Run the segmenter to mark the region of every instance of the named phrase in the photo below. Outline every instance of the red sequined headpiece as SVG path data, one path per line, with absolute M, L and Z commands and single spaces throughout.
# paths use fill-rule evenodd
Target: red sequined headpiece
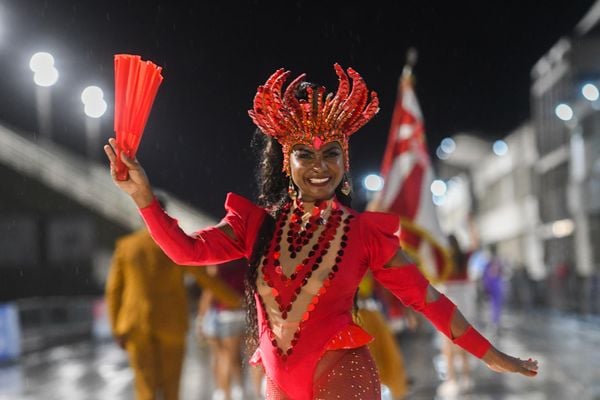
M 307 74 L 302 74 L 292 81 L 282 94 L 282 86 L 291 73 L 280 68 L 262 85 L 258 87 L 254 100 L 253 109 L 248 112 L 254 123 L 266 134 L 276 139 L 283 147 L 284 162 L 283 169 L 289 176 L 289 155 L 294 145 L 303 144 L 319 149 L 323 144 L 338 141 L 343 149 L 345 160 L 345 169 L 349 170 L 348 145 L 348 138 L 371 119 L 379 110 L 379 102 L 376 92 L 371 91 L 369 101 L 369 92 L 363 79 L 354 69 L 348 68 L 346 74 L 341 66 L 336 63 L 334 67 L 339 80 L 337 94 L 330 93 L 324 98 L 326 87 L 307 88 L 307 100 L 298 100 L 294 93 Z M 352 78 L 352 89 L 348 77 Z

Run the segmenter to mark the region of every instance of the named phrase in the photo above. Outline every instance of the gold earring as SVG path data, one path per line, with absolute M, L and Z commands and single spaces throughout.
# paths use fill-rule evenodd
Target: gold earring
M 349 196 L 352 190 L 352 189 L 348 180 L 346 176 L 344 176 L 344 180 L 342 184 L 341 192 L 346 196 Z
M 289 181 L 288 190 L 288 194 L 291 200 L 296 200 L 297 196 L 297 193 L 291 177 L 290 177 Z

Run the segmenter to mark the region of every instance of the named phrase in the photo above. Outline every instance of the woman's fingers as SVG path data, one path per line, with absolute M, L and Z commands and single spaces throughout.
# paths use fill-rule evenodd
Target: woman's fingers
M 521 360 L 520 358 L 516 358 L 514 363 L 516 367 L 514 371 L 529 377 L 536 376 L 538 369 L 538 364 L 537 360 L 534 360 L 530 358 L 527 360 Z
M 106 154 L 110 161 L 111 165 L 112 166 L 116 165 L 117 158 L 116 153 L 116 140 L 113 138 L 109 138 L 109 141 L 108 139 L 109 144 L 104 146 L 104 150 Z
M 134 170 L 139 168 L 139 165 L 135 159 L 131 159 L 123 152 L 121 153 L 121 158 L 124 164 L 130 169 Z
M 109 138 L 108 142 L 112 149 L 116 155 L 117 143 L 115 138 Z
M 110 146 L 106 145 L 105 144 L 104 149 L 112 163 L 116 162 L 118 153 L 116 140 L 110 137 L 108 141 Z M 120 152 L 120 157 L 123 162 L 126 166 L 131 167 L 133 162 L 126 156 L 125 152 Z
M 492 370 L 499 372 L 515 372 L 530 377 L 536 376 L 538 369 L 538 361 L 531 358 L 527 360 L 522 360 L 522 359 L 510 356 L 501 352 L 497 352 L 497 357 L 495 356 L 488 365 Z
M 103 146 L 104 151 L 108 158 L 110 162 L 110 174 L 112 179 L 116 182 L 121 181 L 117 178 L 116 165 L 117 160 L 116 149 L 116 141 L 113 137 L 109 139 L 109 144 Z
M 140 169 L 140 166 L 136 158 L 132 159 L 128 157 L 125 153 L 126 152 L 121 152 L 121 159 L 126 166 L 131 170 L 135 170 Z
M 534 360 L 530 358 L 530 359 L 526 360 L 522 362 L 522 367 L 524 370 L 524 372 L 521 372 L 528 376 L 533 376 L 537 375 L 538 368 L 539 368 L 537 360 Z
M 532 370 L 525 367 L 521 367 L 518 372 L 523 375 L 530 377 L 536 376 L 537 374 L 537 370 Z
M 113 148 L 109 145 L 104 145 L 103 149 L 112 164 L 113 163 L 116 161 L 116 156 Z
M 119 180 L 117 178 L 116 170 L 112 164 L 111 165 L 110 172 L 111 178 L 115 181 Z
M 109 145 L 104 145 L 104 150 L 111 163 L 111 165 L 115 165 L 117 158 L 117 144 L 115 138 L 108 138 Z M 120 157 L 124 164 L 130 169 L 139 169 L 140 167 L 137 159 L 132 159 L 127 156 L 125 152 L 121 152 Z

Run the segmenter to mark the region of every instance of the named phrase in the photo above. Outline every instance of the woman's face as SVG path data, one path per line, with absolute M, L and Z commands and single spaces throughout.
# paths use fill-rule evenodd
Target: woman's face
M 291 174 L 293 181 L 299 189 L 299 196 L 303 201 L 310 202 L 332 198 L 343 177 L 344 171 L 344 164 L 342 148 L 338 142 L 331 142 L 324 145 L 318 150 L 313 147 L 301 144 L 295 145 L 292 150 L 290 157 L 290 162 Z

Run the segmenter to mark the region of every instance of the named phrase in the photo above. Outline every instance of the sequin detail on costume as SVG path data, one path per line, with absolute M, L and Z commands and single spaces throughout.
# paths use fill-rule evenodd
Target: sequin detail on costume
M 354 349 L 344 350 L 344 353 L 313 382 L 313 400 L 320 400 L 356 399 L 367 400 L 381 400 L 380 380 L 375 364 L 367 348 L 361 347 Z M 266 400 L 291 400 L 267 375 Z
M 373 359 L 366 347 L 361 347 L 356 349 L 344 350 L 345 354 L 330 368 L 315 380 L 313 392 L 314 394 L 314 400 L 353 399 L 368 400 L 381 400 L 381 386 L 377 369 Z
M 262 279 L 269 289 L 258 293 L 257 299 L 263 311 L 262 313 L 268 328 L 268 337 L 276 352 L 284 361 L 292 354 L 306 323 L 317 306 L 322 296 L 326 293 L 337 273 L 344 254 L 353 215 L 349 214 L 344 217 L 344 210 L 334 200 L 326 204 L 316 203 L 309 218 L 303 218 L 304 214 L 300 204 L 293 209 L 291 204 L 284 206 L 276 222 L 274 238 L 263 255 L 260 270 Z M 307 293 L 302 290 L 309 283 L 318 285 L 310 294 L 310 298 L 306 297 Z M 279 336 L 274 331 L 273 318 L 283 320 L 276 325 Z M 303 303 L 298 310 L 297 300 L 303 292 Z M 271 308 L 265 301 L 266 296 L 275 300 L 275 304 L 271 303 Z M 338 251 L 334 254 L 329 254 L 333 242 Z M 290 264 L 285 269 L 282 263 L 282 256 Z M 294 318 L 289 319 L 291 311 L 295 309 Z M 295 261 L 300 254 L 304 254 L 302 260 Z M 324 259 L 329 263 L 323 267 Z M 288 274 L 284 273 L 287 268 Z
M 351 324 L 334 336 L 329 342 L 326 347 L 327 350 L 334 350 L 356 348 L 366 345 L 373 340 L 372 336 L 359 326 Z

